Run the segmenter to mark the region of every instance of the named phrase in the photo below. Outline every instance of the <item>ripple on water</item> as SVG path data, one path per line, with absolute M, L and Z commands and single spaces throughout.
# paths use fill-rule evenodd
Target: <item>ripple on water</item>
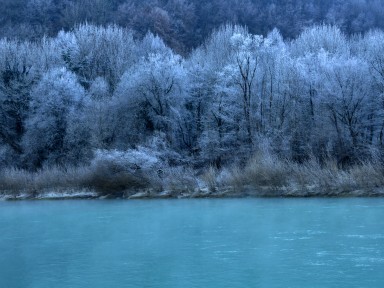
M 380 234 L 370 234 L 366 235 L 362 234 L 348 234 L 346 235 L 340 235 L 340 237 L 354 238 L 359 239 L 374 239 L 372 240 L 384 239 L 384 235 Z

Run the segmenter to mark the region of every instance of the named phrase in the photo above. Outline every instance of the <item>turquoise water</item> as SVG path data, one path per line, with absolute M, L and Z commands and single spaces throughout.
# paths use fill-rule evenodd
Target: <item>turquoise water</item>
M 384 287 L 384 199 L 230 199 L 224 200 L 76 201 L 44 201 L 0 202 L 0 288 L 33 288 L 90 287 L 94 288 L 129 287 L 269 287 Z

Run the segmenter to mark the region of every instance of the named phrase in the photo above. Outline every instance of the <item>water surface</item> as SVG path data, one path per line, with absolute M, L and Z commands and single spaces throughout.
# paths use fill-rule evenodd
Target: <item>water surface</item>
M 228 199 L 218 200 L 80 201 L 30 201 L 0 203 L 0 287 L 11 288 L 91 287 L 95 288 L 120 287 L 283 287 L 384 287 L 384 199 Z

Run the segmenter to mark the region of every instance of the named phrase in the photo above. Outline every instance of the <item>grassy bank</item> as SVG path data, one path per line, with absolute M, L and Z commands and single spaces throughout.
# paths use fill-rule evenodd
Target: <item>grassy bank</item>
M 0 195 L 8 199 L 40 198 L 44 195 L 57 195 L 52 198 L 70 198 L 71 194 L 78 195 L 74 198 L 82 198 L 78 191 L 82 191 L 85 198 L 103 197 L 116 198 L 127 198 L 139 193 L 143 193 L 148 196 L 163 195 L 165 190 L 170 197 L 191 191 L 197 187 L 197 179 L 193 174 L 192 170 L 179 167 L 169 167 L 163 170 L 158 167 L 145 163 L 140 166 L 131 161 L 127 161 L 122 157 L 101 157 L 92 162 L 91 164 L 83 167 L 51 167 L 33 172 L 29 171 L 11 168 L 0 170 Z
M 344 169 L 339 168 L 336 161 L 331 160 L 325 161 L 321 164 L 317 161 L 313 159 L 303 163 L 296 163 L 292 161 L 281 159 L 267 153 L 259 153 L 254 156 L 243 169 L 233 169 L 230 174 L 229 183 L 235 187 L 246 190 L 257 191 L 256 193 L 267 196 L 296 196 L 300 197 L 315 196 L 377 196 L 384 195 L 384 169 L 380 163 L 360 163 Z
M 163 169 L 156 169 L 150 166 L 143 168 L 131 162 L 112 159 L 100 159 L 85 167 L 52 167 L 33 172 L 15 169 L 5 169 L 0 172 L 0 195 L 9 199 L 28 198 L 57 198 L 99 198 L 161 198 L 172 197 L 176 198 L 203 197 L 242 197 L 246 196 L 265 197 L 358 196 L 384 196 L 384 170 L 379 163 L 363 163 L 341 170 L 334 161 L 329 160 L 321 164 L 313 159 L 301 164 L 278 158 L 268 153 L 259 152 L 243 167 L 233 167 L 220 170 L 210 167 L 205 172 L 198 175 L 192 170 L 180 167 L 167 167 Z

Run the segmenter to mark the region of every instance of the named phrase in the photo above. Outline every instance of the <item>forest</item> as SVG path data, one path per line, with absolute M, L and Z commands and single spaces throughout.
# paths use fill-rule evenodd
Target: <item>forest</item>
M 148 31 L 160 36 L 166 44 L 178 53 L 185 55 L 204 42 L 211 33 L 221 25 L 230 23 L 248 27 L 250 33 L 264 36 L 275 28 L 279 29 L 284 39 L 294 39 L 307 27 L 317 24 L 337 25 L 347 35 L 362 33 L 374 28 L 384 28 L 384 2 L 380 0 L 230 0 L 212 0 L 208 1 L 192 0 L 76 0 L 2 0 L 0 7 L 0 37 L 34 40 L 38 39 L 45 35 L 53 37 L 61 30 L 69 31 L 77 24 L 86 22 L 98 25 L 116 24 L 120 26 L 134 31 L 135 37 L 144 37 Z
M 335 185 L 348 180 L 355 190 L 357 178 L 373 187 L 383 186 L 384 110 L 384 31 L 373 29 L 362 34 L 343 33 L 343 26 L 325 24 L 308 26 L 293 38 L 284 37 L 281 31 L 275 28 L 264 34 L 255 34 L 244 25 L 222 24 L 203 41 L 187 36 L 171 46 L 171 38 L 161 39 L 165 35 L 147 32 L 140 38 L 132 29 L 113 24 L 99 25 L 84 23 L 50 37 L 57 27 L 53 27 L 43 36 L 32 39 L 5 37 L 0 40 L 0 148 L 1 190 L 12 190 L 15 185 L 26 185 L 44 171 L 56 171 L 56 178 L 64 178 L 61 173 L 87 174 L 75 185 L 122 191 L 130 187 L 156 186 L 201 187 L 201 181 L 212 188 L 230 178 L 232 183 L 256 181 L 258 186 L 284 186 L 293 181 L 308 188 L 310 178 L 318 177 L 324 171 L 324 183 Z M 122 1 L 109 1 L 107 11 L 121 11 Z M 29 3 L 44 3 L 45 8 L 68 2 L 36 0 Z M 11 1 L 1 9 L 15 9 L 20 1 Z M 304 177 L 302 167 L 307 167 L 311 172 Z M 6 14 L 9 19 L 1 20 L 12 24 L 12 14 Z M 365 167 L 364 173 L 355 171 L 355 167 Z M 323 5 L 330 4 L 344 1 L 322 1 Z M 186 54 L 176 51 L 185 51 L 183 44 L 191 50 Z M 165 7 L 169 1 L 155 1 Z M 379 5 L 380 1 L 362 2 Z M 106 182 L 94 184 L 104 177 Z M 285 31 L 291 36 L 297 33 Z

